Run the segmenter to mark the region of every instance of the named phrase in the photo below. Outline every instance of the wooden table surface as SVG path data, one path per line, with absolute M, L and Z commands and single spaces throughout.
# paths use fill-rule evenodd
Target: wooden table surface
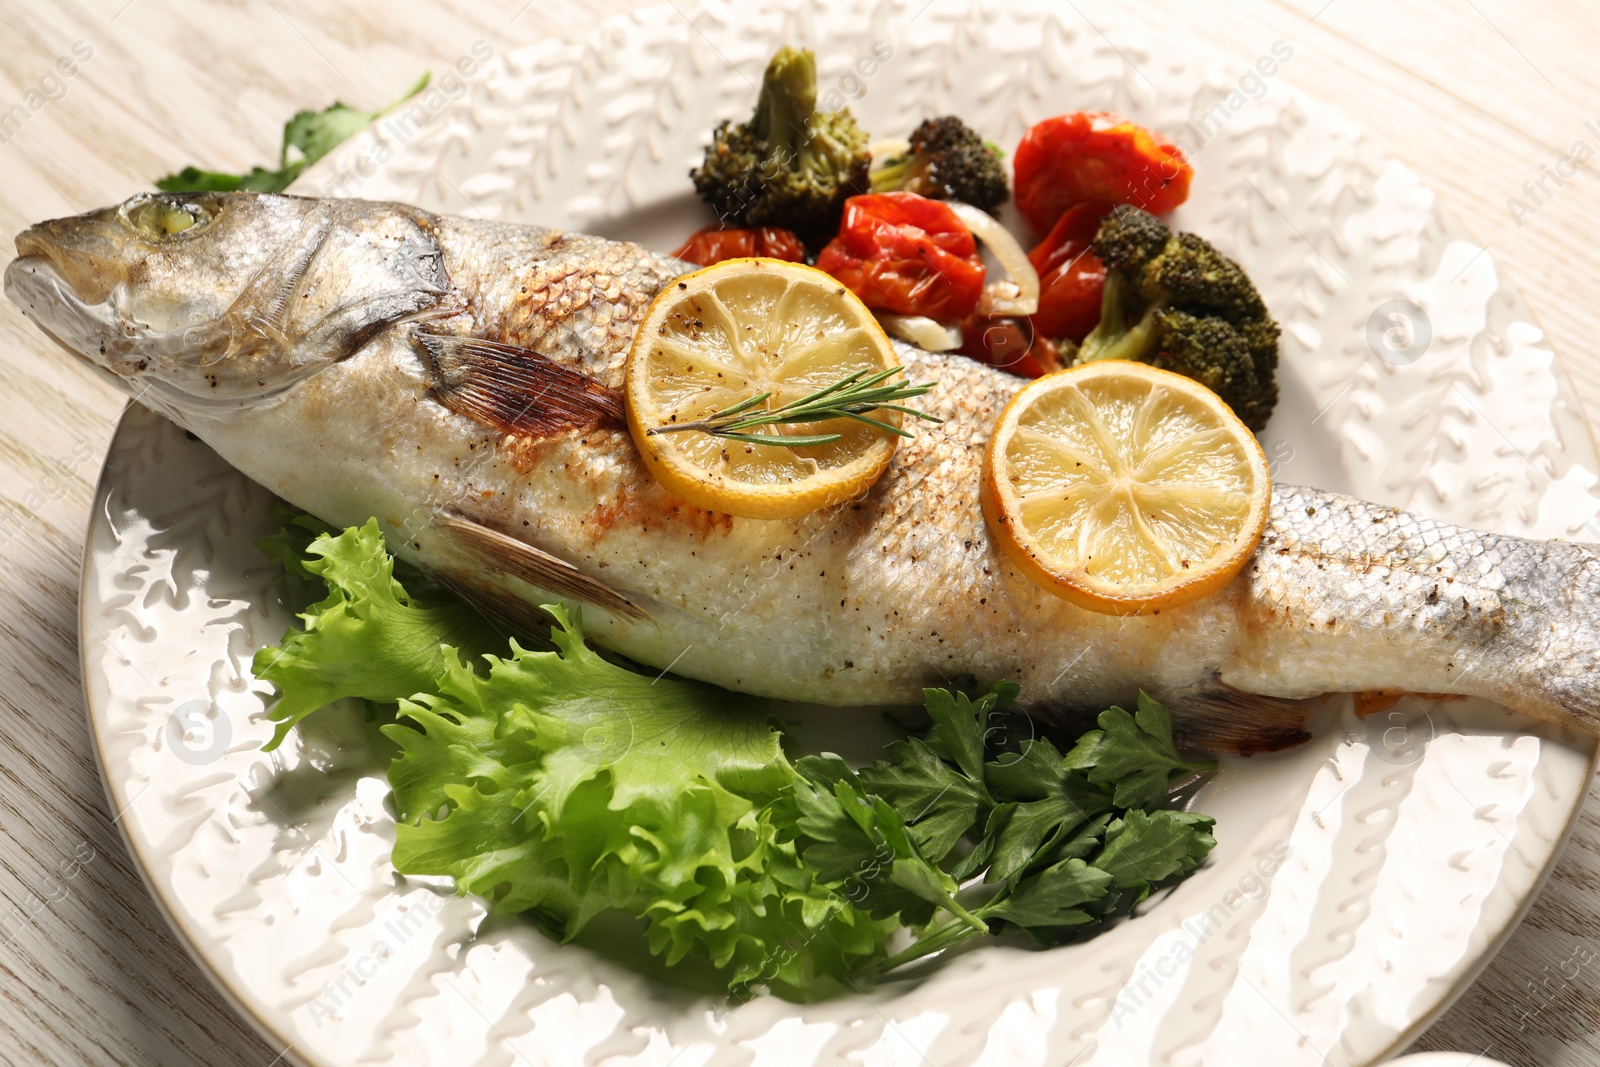
M 0 1064 L 270 1065 L 282 1059 L 211 989 L 165 925 L 121 842 L 92 758 L 75 641 L 79 565 L 91 491 L 124 399 L 54 350 L 9 303 L 0 302 L 0 631 Z M 274 157 L 281 123 L 295 110 L 339 99 L 364 108 L 387 102 L 424 70 L 442 71 L 481 38 L 503 51 L 626 9 L 623 0 L 357 3 L 337 0 L 0 0 L 0 231 L 118 201 L 187 162 L 238 170 Z M 1198 39 L 1248 61 L 1282 38 L 1295 47 L 1283 80 L 1343 107 L 1425 177 L 1513 277 L 1538 313 L 1594 418 L 1600 403 L 1600 186 L 1591 163 L 1561 184 L 1534 185 L 1581 140 L 1600 149 L 1600 7 L 1553 0 L 1250 0 L 1143 3 L 1150 18 L 1183 24 Z M 1600 792 L 1592 791 L 1571 845 L 1526 921 L 1476 984 L 1421 1040 L 1419 1048 L 1483 1052 L 1519 1067 L 1600 1064 L 1600 966 L 1560 967 L 1563 961 L 1600 958 Z M 1094 20 L 1097 4 L 1079 1 L 1082 16 Z M 1538 210 L 1512 211 L 1513 197 Z

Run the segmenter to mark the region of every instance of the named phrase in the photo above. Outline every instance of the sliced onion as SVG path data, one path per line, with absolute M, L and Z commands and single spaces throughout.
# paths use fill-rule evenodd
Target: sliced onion
M 925 316 L 911 316 L 879 312 L 877 316 L 887 333 L 909 342 L 929 352 L 947 352 L 958 348 L 964 343 L 960 326 L 945 326 Z
M 991 315 L 1032 315 L 1037 311 L 1040 288 L 1040 280 L 1026 253 L 1013 235 L 1003 227 L 997 219 L 977 207 L 956 201 L 946 201 L 949 207 L 978 240 L 984 243 L 1009 277 L 1009 281 L 990 282 L 979 305 L 979 311 Z

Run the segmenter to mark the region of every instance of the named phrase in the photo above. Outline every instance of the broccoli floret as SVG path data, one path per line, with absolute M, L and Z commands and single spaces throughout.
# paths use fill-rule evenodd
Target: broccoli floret
M 1171 231 L 1155 216 L 1147 212 L 1126 206 L 1118 206 L 1101 224 L 1094 241 L 1096 254 L 1108 268 L 1131 278 L 1138 278 L 1147 264 L 1165 249 L 1172 236 Z
M 768 65 L 754 113 L 747 123 L 722 122 L 716 129 L 701 166 L 690 172 L 697 192 L 725 220 L 751 225 L 769 225 L 790 228 L 809 241 L 825 239 L 837 228 L 845 199 L 867 191 L 870 162 L 866 136 L 846 108 L 836 112 L 817 112 L 816 60 L 810 51 L 784 47 L 777 52 Z
M 930 198 L 963 201 L 993 214 L 1010 196 L 1000 155 L 975 132 L 954 115 L 924 120 L 911 135 L 909 152 L 891 158 L 872 170 L 870 179 L 873 192 L 904 190 Z
M 1167 294 L 1174 305 L 1193 311 L 1219 315 L 1234 323 L 1243 323 L 1268 317 L 1264 303 L 1254 285 L 1239 266 L 1197 235 L 1185 233 L 1176 235 L 1144 269 L 1140 290 L 1149 299 L 1158 299 L 1162 293 Z
M 1155 314 L 1161 331 L 1160 347 L 1149 361 L 1154 366 L 1192 378 L 1218 394 L 1253 431 L 1264 428 L 1278 397 L 1275 376 L 1270 366 L 1262 373 L 1243 335 L 1223 319 L 1212 316 L 1199 317 L 1183 311 L 1163 311 Z
M 1236 328 L 1244 339 L 1259 372 L 1269 376 L 1274 375 L 1278 365 L 1280 330 L 1278 324 L 1266 313 L 1259 318 L 1248 320 Z
M 1132 206 L 1118 206 L 1101 225 L 1095 240 L 1095 253 L 1107 265 L 1101 320 L 1077 351 L 1077 363 L 1116 358 L 1139 360 L 1192 378 L 1218 393 L 1253 431 L 1263 429 L 1277 401 L 1278 328 L 1255 287 L 1240 266 L 1195 234 L 1174 234 L 1153 215 Z

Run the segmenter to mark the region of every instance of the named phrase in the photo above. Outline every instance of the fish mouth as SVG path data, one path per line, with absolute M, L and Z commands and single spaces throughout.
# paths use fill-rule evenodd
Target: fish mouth
M 66 314 L 88 310 L 74 288 L 62 274 L 58 260 L 40 251 L 34 251 L 18 237 L 19 250 L 29 248 L 7 265 L 4 274 L 4 290 L 7 297 L 38 325 L 47 327 Z
M 44 223 L 25 230 L 14 239 L 19 258 L 11 266 L 38 271 L 47 267 L 64 289 L 86 305 L 97 305 L 105 302 L 116 287 L 127 281 L 127 266 L 114 253 L 115 249 L 96 250 L 94 246 L 106 243 L 109 236 L 91 231 L 83 235 L 90 239 L 80 242 L 66 242 L 53 232 L 54 223 Z M 8 284 L 12 271 L 7 269 Z
M 125 287 L 120 283 L 97 302 L 87 301 L 71 275 L 82 267 L 82 261 L 60 251 L 59 246 L 36 238 L 29 233 L 17 237 L 20 255 L 5 267 L 4 293 L 44 335 L 86 365 L 98 378 L 182 425 L 188 425 L 188 414 L 232 410 L 240 406 L 238 392 L 224 388 L 196 392 L 175 378 L 170 365 L 185 344 L 182 333 L 158 334 L 130 321 L 120 308 Z M 290 378 L 271 391 L 250 388 L 249 398 L 268 400 L 297 380 Z
M 108 351 L 108 341 L 115 341 L 115 333 L 110 327 L 113 315 L 110 293 L 96 304 L 86 302 L 68 277 L 63 275 L 61 258 L 31 249 L 41 246 L 18 239 L 19 248 L 29 250 L 8 264 L 4 273 L 5 296 L 50 339 L 92 367 L 116 377 L 116 354 Z
M 98 306 L 85 304 L 61 274 L 57 257 L 31 252 L 12 260 L 4 272 L 4 292 L 45 336 L 79 360 L 90 372 L 111 387 L 136 398 L 140 403 L 183 425 L 183 395 L 168 383 L 143 373 L 144 368 L 130 360 L 108 326 L 113 301 L 109 298 Z

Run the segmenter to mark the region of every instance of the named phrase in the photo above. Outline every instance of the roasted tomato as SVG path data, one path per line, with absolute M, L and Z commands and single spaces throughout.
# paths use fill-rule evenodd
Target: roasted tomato
M 1040 335 L 1051 338 L 1067 338 L 1079 343 L 1100 321 L 1105 268 L 1093 251 L 1093 241 L 1101 221 L 1114 205 L 1105 201 L 1089 201 L 1074 205 L 1061 215 L 1045 239 L 1029 253 L 1029 259 L 1041 279 L 1038 310 L 1032 317 L 1033 326 Z
M 1037 378 L 1062 368 L 1057 347 L 1051 339 L 1038 333 L 1026 317 L 995 317 L 972 315 L 963 324 L 963 343 L 959 351 L 969 357 L 1027 378 Z
M 1169 140 L 1120 116 L 1109 112 L 1075 112 L 1044 120 L 1027 131 L 1013 156 L 1015 201 L 1021 214 L 1037 232 L 1047 232 L 1068 207 L 1090 199 L 1137 206 L 1156 214 L 1168 213 L 1186 200 L 1193 172 L 1181 149 Z
M 984 287 L 985 269 L 972 234 L 946 204 L 905 191 L 851 197 L 846 201 L 840 231 L 818 256 L 817 267 L 838 279 L 856 293 L 868 307 L 899 314 L 925 316 L 942 323 L 960 322 L 973 312 Z
M 780 227 L 730 228 L 707 227 L 693 234 L 672 254 L 678 258 L 704 267 L 733 258 L 763 257 L 801 263 L 805 257 L 804 245 L 792 231 Z

